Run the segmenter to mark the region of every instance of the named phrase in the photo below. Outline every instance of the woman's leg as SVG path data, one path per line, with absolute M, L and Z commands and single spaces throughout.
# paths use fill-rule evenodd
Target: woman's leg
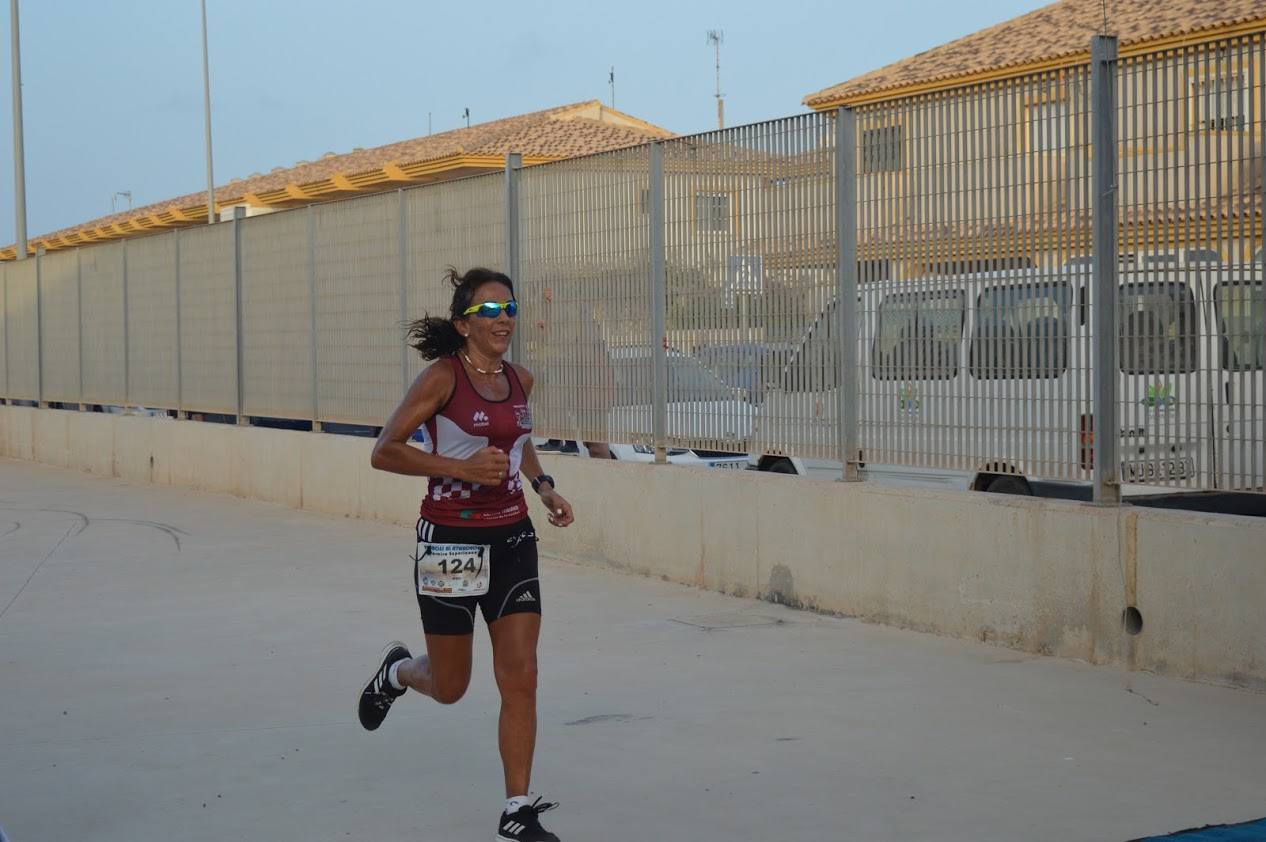
M 536 731 L 537 650 L 541 616 L 535 613 L 515 613 L 503 617 L 488 625 L 493 648 L 494 672 L 502 700 L 499 724 L 499 745 L 503 763 L 507 797 L 526 796 L 529 790 Z
M 443 704 L 452 704 L 462 698 L 471 680 L 473 634 L 455 635 L 427 634 L 426 638 L 427 654 L 406 660 L 397 669 L 397 677 L 400 683 Z

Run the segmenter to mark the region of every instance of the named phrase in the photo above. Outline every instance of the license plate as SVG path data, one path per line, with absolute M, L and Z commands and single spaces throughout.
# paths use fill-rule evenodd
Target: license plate
M 747 466 L 746 460 L 731 460 L 729 461 L 715 461 L 707 463 L 709 468 L 715 468 L 737 470 L 744 470 Z
M 418 593 L 422 595 L 439 596 L 478 596 L 488 593 L 490 570 L 490 545 L 419 542 L 417 549 L 416 577 Z
M 1144 483 L 1161 481 L 1184 480 L 1194 477 L 1194 459 L 1188 458 L 1161 459 L 1141 461 L 1127 461 L 1122 464 L 1122 481 L 1128 483 Z

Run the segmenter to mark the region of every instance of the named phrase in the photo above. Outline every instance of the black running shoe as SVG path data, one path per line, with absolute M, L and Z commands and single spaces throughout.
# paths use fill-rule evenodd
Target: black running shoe
M 539 820 L 540 814 L 559 807 L 557 803 L 543 802 L 539 797 L 533 804 L 524 806 L 513 813 L 503 813 L 499 822 L 497 840 L 504 842 L 559 842 L 559 837 L 543 828 Z
M 391 683 L 388 677 L 391 666 L 398 661 L 412 657 L 409 651 L 402 642 L 394 641 L 386 645 L 380 666 L 360 695 L 359 706 L 359 719 L 364 728 L 371 731 L 377 729 L 382 723 L 393 702 L 405 693 L 404 689 L 397 690 Z
M 536 447 L 537 452 L 558 452 L 563 443 L 562 440 L 550 439 Z

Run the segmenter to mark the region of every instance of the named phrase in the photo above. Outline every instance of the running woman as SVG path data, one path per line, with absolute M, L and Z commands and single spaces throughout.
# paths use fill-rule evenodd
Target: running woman
M 573 510 L 543 471 L 531 441 L 532 420 L 528 402 L 534 379 L 524 367 L 504 362 L 515 327 L 518 308 L 509 276 L 477 267 L 461 275 L 451 269 L 447 277 L 453 288 L 449 319 L 426 317 L 409 325 L 411 343 L 425 359 L 435 361 L 418 377 L 387 421 L 372 451 L 374 469 L 430 478 L 418 523 L 414 578 L 426 643 L 426 654 L 415 657 L 401 642 L 389 643 L 377 671 L 361 693 L 358 713 L 362 726 L 371 731 L 379 728 L 394 701 L 410 689 L 447 706 L 462 698 L 470 682 L 475 609 L 481 610 L 491 638 L 495 679 L 501 695 L 499 738 L 507 798 L 498 826 L 497 839 L 512 842 L 557 842 L 558 837 L 542 828 L 539 816 L 558 805 L 528 797 L 536 731 L 537 647 L 542 611 L 535 530 L 528 514 L 520 473 L 526 475 L 546 506 L 550 524 L 563 528 L 573 522 Z M 410 436 L 424 424 L 434 452 L 428 453 L 409 445 Z

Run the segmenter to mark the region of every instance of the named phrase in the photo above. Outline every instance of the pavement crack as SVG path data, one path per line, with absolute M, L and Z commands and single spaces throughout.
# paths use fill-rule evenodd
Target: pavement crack
M 67 538 L 71 537 L 72 532 L 79 534 L 75 530 L 75 525 L 72 525 L 67 531 L 40 561 L 35 567 L 21 586 L 5 606 L 0 612 L 0 619 L 2 619 L 9 609 L 21 595 L 37 573 L 48 560 L 61 546 Z
M 1129 687 L 1127 687 L 1125 692 L 1138 696 L 1152 706 L 1159 706 L 1159 702 L 1154 701 L 1145 695 Z

